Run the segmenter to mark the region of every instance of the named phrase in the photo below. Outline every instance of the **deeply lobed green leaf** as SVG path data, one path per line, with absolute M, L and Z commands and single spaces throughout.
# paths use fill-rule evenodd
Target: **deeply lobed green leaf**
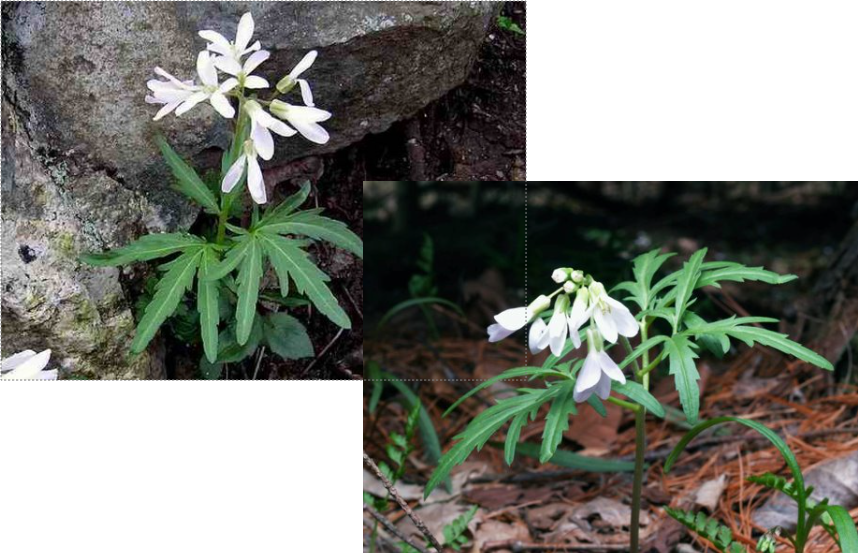
M 205 241 L 200 237 L 186 233 L 157 233 L 142 236 L 137 240 L 123 247 L 103 253 L 91 254 L 85 254 L 80 257 L 82 262 L 95 266 L 117 266 L 139 261 L 146 261 L 163 257 L 183 251 L 197 250 L 203 247 Z
M 264 233 L 259 233 L 259 238 L 281 282 L 290 277 L 295 284 L 298 292 L 306 295 L 319 311 L 340 327 L 347 329 L 351 328 L 351 322 L 325 283 L 330 278 L 310 261 L 307 253 L 299 248 L 289 239 L 276 235 Z
M 210 213 L 217 214 L 220 210 L 216 197 L 191 166 L 175 152 L 162 136 L 158 136 L 156 141 L 162 153 L 176 180 L 175 188 L 206 209 Z
M 172 263 L 169 270 L 158 283 L 152 300 L 148 305 L 138 326 L 131 346 L 132 352 L 139 353 L 145 349 L 157 331 L 164 322 L 176 309 L 185 293 L 191 288 L 198 265 L 203 254 L 203 248 L 198 248 L 185 253 Z

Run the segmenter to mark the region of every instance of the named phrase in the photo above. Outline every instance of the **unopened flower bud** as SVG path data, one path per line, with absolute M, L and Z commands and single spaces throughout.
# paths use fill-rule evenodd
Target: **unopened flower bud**
M 553 281 L 559 284 L 565 282 L 568 278 L 568 270 L 561 268 L 557 268 L 552 273 L 551 277 Z
M 297 80 L 290 75 L 285 75 L 276 85 L 277 91 L 281 94 L 285 94 L 293 89 L 297 85 Z
M 570 281 L 566 281 L 563 285 L 564 293 L 565 291 L 568 295 L 576 291 L 577 287 L 577 286 L 574 282 Z
M 571 280 L 575 283 L 581 283 L 584 279 L 584 275 L 582 271 L 578 270 L 575 270 L 571 271 L 570 276 Z
M 539 314 L 549 308 L 551 304 L 551 299 L 544 295 L 539 295 L 534 301 L 529 304 L 527 311 L 527 320 L 530 321 Z
M 589 287 L 590 294 L 596 298 L 606 293 L 605 289 L 603 284 L 595 280 Z

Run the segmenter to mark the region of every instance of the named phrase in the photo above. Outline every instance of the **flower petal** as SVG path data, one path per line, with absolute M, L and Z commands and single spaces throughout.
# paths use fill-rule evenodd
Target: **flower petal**
M 568 330 L 565 313 L 558 311 L 553 314 L 548 326 L 548 330 L 550 337 L 549 343 L 552 354 L 559 358 L 562 355 Z
M 594 389 L 597 396 L 603 400 L 607 400 L 610 395 L 611 389 L 611 379 L 604 373 L 602 373 L 599 381 L 596 385 Z
M 197 71 L 201 80 L 205 85 L 216 86 L 218 83 L 217 71 L 212 61 L 212 57 L 206 50 L 199 53 L 197 61 Z
M 244 83 L 245 88 L 252 89 L 257 89 L 268 88 L 269 84 L 267 80 L 261 77 L 253 75 L 245 76 Z
M 605 339 L 612 343 L 616 343 L 618 335 L 616 326 L 613 319 L 601 309 L 597 307 L 594 311 L 594 318 L 599 331 Z
M 501 324 L 493 324 L 487 327 L 488 339 L 489 342 L 497 342 L 511 335 L 515 331 L 504 328 Z
M 514 331 L 521 329 L 527 324 L 527 307 L 519 307 L 517 308 L 507 309 L 494 317 L 495 321 L 507 330 Z
M 25 350 L 15 354 L 3 360 L 0 366 L 0 371 L 8 371 L 13 370 L 21 365 L 37 354 L 34 350 Z
M 265 50 L 260 50 L 250 55 L 244 63 L 243 70 L 246 75 L 250 75 L 259 65 L 270 57 L 270 52 Z
M 176 115 L 179 116 L 183 114 L 192 108 L 199 103 L 209 98 L 209 94 L 208 93 L 201 91 L 194 93 L 186 99 L 184 101 L 176 110 Z
M 224 93 L 228 92 L 234 88 L 238 85 L 238 80 L 234 78 L 229 78 L 222 83 L 218 88 L 218 92 Z
M 204 39 L 218 46 L 228 49 L 230 48 L 230 43 L 224 36 L 217 32 L 212 30 L 203 30 L 198 32 L 198 35 Z
M 596 352 L 590 352 L 586 358 L 583 367 L 578 373 L 573 394 L 574 399 L 579 402 L 587 399 L 591 394 L 593 389 L 597 384 L 602 374 L 599 361 L 594 354 Z
M 617 328 L 618 334 L 628 337 L 633 337 L 639 332 L 639 324 L 626 306 L 620 302 L 610 297 L 605 297 L 605 300 L 611 308 L 611 315 Z
M 167 72 L 163 69 L 159 67 L 155 67 L 154 70 L 155 73 L 163 77 L 168 79 L 171 83 L 175 84 L 179 88 L 190 88 L 188 82 L 183 82 L 179 80 Z
M 598 353 L 598 358 L 601 369 L 609 378 L 624 384 L 626 381 L 625 377 L 622 371 L 609 355 L 604 350 Z
M 165 103 L 176 101 L 183 101 L 195 93 L 188 90 L 170 89 L 172 90 L 160 90 L 153 92 L 152 96 L 160 102 Z
M 254 121 L 251 126 L 251 132 L 250 136 L 255 148 L 259 155 L 261 157 L 265 160 L 269 160 L 273 157 L 274 149 L 274 140 L 269 130 L 261 125 Z
M 235 49 L 240 52 L 246 49 L 252 37 L 254 30 L 254 22 L 251 13 L 247 12 L 241 17 L 236 34 Z
M 263 204 L 267 202 L 267 198 L 261 168 L 256 158 L 257 157 L 248 157 L 248 188 L 254 201 L 258 204 Z
M 153 119 L 155 121 L 159 120 L 163 117 L 177 108 L 182 102 L 182 100 L 177 100 L 172 102 L 166 103 L 156 114 Z
M 294 136 L 298 132 L 281 121 L 272 118 L 272 119 L 267 128 L 268 128 L 273 132 L 281 136 L 288 137 Z
M 243 154 L 236 160 L 226 173 L 222 182 L 222 191 L 228 193 L 235 187 L 244 172 L 247 156 Z
M 572 315 L 567 316 L 567 321 L 569 332 L 569 336 L 573 343 L 575 349 L 581 346 L 581 342 L 579 330 L 579 327 L 574 325 Z
M 3 379 L 16 380 L 14 379 L 26 380 L 38 378 L 38 374 L 46 366 L 50 359 L 51 354 L 51 350 L 47 349 L 37 354 L 29 356 L 22 362 L 18 363 L 13 370 L 2 376 Z M 8 362 L 3 364 L 8 366 Z
M 317 51 L 313 50 L 306 54 L 292 70 L 289 75 L 294 79 L 295 79 L 312 66 L 317 56 Z
M 233 76 L 238 76 L 242 71 L 242 66 L 237 60 L 230 56 L 226 55 L 214 58 L 213 62 L 216 68 L 224 72 Z
M 542 318 L 537 318 L 531 326 L 529 333 L 529 346 L 531 353 L 535 354 L 543 350 L 547 344 L 544 344 L 543 337 L 547 335 L 548 327 Z
M 319 144 L 324 144 L 328 142 L 330 137 L 328 132 L 322 127 L 316 123 L 301 121 L 291 121 L 290 121 L 300 134 L 312 142 Z
M 247 48 L 241 51 L 240 50 L 239 57 L 251 52 L 260 50 L 261 46 L 261 43 L 257 40 L 254 44 Z
M 226 97 L 222 93 L 215 91 L 210 98 L 211 105 L 225 118 L 231 119 L 235 114 L 235 110 Z
M 220 56 L 232 57 L 233 53 L 231 47 L 227 46 L 225 47 L 221 45 L 217 44 L 211 44 L 211 43 L 207 45 L 207 50 L 222 55 Z
M 313 107 L 314 105 L 313 97 L 311 89 L 308 82 L 304 79 L 298 79 L 297 82 L 299 83 L 302 97 L 302 99 L 307 107 Z

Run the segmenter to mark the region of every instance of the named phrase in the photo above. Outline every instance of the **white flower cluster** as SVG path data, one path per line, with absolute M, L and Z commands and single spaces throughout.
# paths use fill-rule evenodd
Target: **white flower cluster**
M 207 100 L 222 117 L 231 119 L 237 114 L 227 95 L 244 99 L 245 90 L 265 89 L 270 86 L 267 80 L 251 73 L 263 62 L 269 58 L 270 52 L 261 49 L 259 40 L 250 45 L 254 30 L 252 14 L 246 13 L 240 19 L 235 39 L 232 43 L 217 31 L 201 30 L 198 35 L 209 42 L 206 49 L 197 56 L 197 72 L 200 84 L 192 80 L 181 81 L 160 67 L 153 69 L 156 74 L 166 80 L 152 79 L 146 83 L 151 93 L 145 97 L 146 102 L 163 105 L 153 119 L 158 120 L 173 111 L 179 117 L 198 104 Z M 329 140 L 329 134 L 319 123 L 330 119 L 331 113 L 315 107 L 309 83 L 299 77 L 315 62 L 317 51 L 311 51 L 275 86 L 281 95 L 299 84 L 304 105 L 295 105 L 276 99 L 269 102 L 250 98 L 240 104 L 251 121 L 249 137 L 243 145 L 242 153 L 226 173 L 222 182 L 222 191 L 230 192 L 247 170 L 248 187 L 255 202 L 261 204 L 267 201 L 261 168 L 257 158 L 270 161 L 274 152 L 273 132 L 281 136 L 290 137 L 298 133 L 314 143 L 323 144 Z M 218 70 L 230 76 L 219 83 Z M 261 104 L 268 104 L 269 114 Z
M 588 353 L 583 366 L 578 374 L 574 392 L 575 401 L 585 401 L 595 392 L 601 399 L 607 399 L 611 389 L 611 379 L 625 384 L 625 377 L 617 365 L 604 350 L 603 339 L 615 344 L 619 336 L 632 337 L 639 332 L 639 324 L 626 306 L 608 295 L 603 285 L 580 271 L 567 268 L 559 268 L 553 272 L 552 279 L 563 286 L 554 293 L 554 311 L 548 323 L 537 316 L 551 306 L 552 298 L 541 294 L 529 306 L 509 309 L 495 316 L 496 323 L 488 326 L 489 342 L 499 341 L 532 322 L 529 334 L 529 348 L 535 354 L 548 347 L 555 356 L 561 357 L 568 337 L 576 348 L 581 346 L 580 330 L 585 324 L 590 323 L 586 331 Z

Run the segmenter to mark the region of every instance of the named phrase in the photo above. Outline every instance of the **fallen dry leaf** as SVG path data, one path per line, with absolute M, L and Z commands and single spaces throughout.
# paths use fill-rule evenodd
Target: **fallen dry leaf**
M 726 486 L 727 482 L 727 475 L 723 473 L 720 477 L 704 482 L 695 493 L 694 501 L 696 505 L 706 508 L 710 513 L 715 511 Z

